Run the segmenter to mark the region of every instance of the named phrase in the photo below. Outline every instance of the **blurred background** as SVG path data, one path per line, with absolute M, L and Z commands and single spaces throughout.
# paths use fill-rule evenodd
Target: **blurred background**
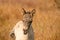
M 20 13 L 23 13 L 22 10 L 23 7 L 26 11 L 31 11 L 32 9 L 36 9 L 36 12 L 34 16 L 32 25 L 35 33 L 34 32 L 34 36 L 35 40 L 60 40 L 60 0 L 0 0 L 0 40 L 13 40 L 9 35 L 10 32 L 14 26 L 18 21 L 22 20 L 22 16 L 24 16 Z

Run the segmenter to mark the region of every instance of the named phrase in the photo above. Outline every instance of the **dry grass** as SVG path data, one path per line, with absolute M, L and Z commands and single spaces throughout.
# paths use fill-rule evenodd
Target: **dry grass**
M 9 2 L 4 4 L 4 3 L 0 3 L 0 40 L 12 40 L 9 35 L 10 30 L 14 27 L 15 24 L 17 23 L 18 21 L 22 20 L 22 15 L 21 14 L 22 13 L 22 8 L 25 8 L 26 10 L 32 10 L 34 8 L 36 9 L 36 13 L 33 20 L 33 24 L 32 24 L 34 29 L 35 35 L 34 37 L 35 37 L 35 40 L 60 40 L 60 10 L 57 9 L 57 5 L 55 5 L 56 4 L 54 1 L 54 0 L 46 0 L 45 2 L 44 0 L 37 0 L 37 1 L 36 0 L 35 1 L 34 0 L 29 2 L 27 0 L 26 2 L 21 1 L 21 3 L 18 4 L 18 3 L 10 3 Z M 31 4 L 31 3 L 33 3 Z M 16 1 L 16 0 L 15 1 Z M 18 1 L 19 1 L 19 0 Z M 33 2 L 34 1 L 34 2 Z

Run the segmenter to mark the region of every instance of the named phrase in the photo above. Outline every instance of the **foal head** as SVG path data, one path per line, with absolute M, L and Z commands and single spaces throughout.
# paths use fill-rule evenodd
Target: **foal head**
M 34 8 L 31 12 L 29 11 L 26 12 L 24 8 L 23 11 L 23 20 L 25 27 L 23 30 L 24 30 L 24 34 L 26 34 L 28 29 L 29 29 L 30 26 L 33 20 L 33 17 L 35 13 L 35 9 Z

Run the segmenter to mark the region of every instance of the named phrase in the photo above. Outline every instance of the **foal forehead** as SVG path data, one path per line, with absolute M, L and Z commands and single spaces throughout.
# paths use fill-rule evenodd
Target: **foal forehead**
M 32 16 L 30 14 L 26 14 L 23 16 L 28 16 L 26 17 Z
M 31 18 L 33 17 L 29 14 L 26 14 L 22 17 L 27 18 Z
M 27 13 L 26 11 L 26 14 L 30 14 L 29 10 Z
M 26 12 L 26 14 L 22 17 L 32 17 L 30 12 Z

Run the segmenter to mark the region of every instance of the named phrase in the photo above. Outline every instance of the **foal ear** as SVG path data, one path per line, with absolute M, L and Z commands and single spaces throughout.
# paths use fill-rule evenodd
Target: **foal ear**
M 36 11 L 34 8 L 31 12 L 31 13 L 33 17 Z
M 22 15 L 26 14 L 26 12 L 24 8 L 22 8 L 23 13 L 22 14 Z

